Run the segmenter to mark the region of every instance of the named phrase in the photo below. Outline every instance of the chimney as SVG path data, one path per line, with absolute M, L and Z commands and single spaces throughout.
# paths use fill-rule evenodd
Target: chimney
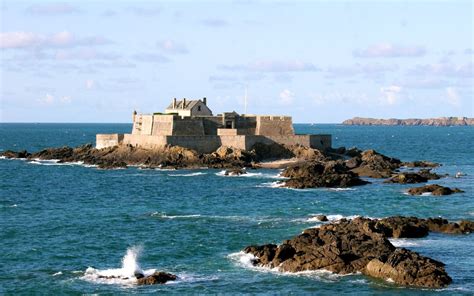
M 175 97 L 173 100 L 173 106 L 172 104 L 174 110 L 175 108 L 176 110 L 176 104 L 177 100 Z
M 203 104 L 206 105 L 207 105 L 207 100 L 205 96 L 203 99 Z
M 186 103 L 186 98 L 183 98 L 182 110 L 183 109 L 185 109 Z

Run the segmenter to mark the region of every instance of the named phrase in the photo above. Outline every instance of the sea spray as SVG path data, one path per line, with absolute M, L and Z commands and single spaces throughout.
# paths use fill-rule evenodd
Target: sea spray
M 123 275 L 130 277 L 137 275 L 137 274 L 144 275 L 143 271 L 139 265 L 138 260 L 140 254 L 144 247 L 140 246 L 134 246 L 132 247 L 127 249 L 126 255 L 122 258 L 122 265 Z
M 155 269 L 142 270 L 138 262 L 138 259 L 143 248 L 142 246 L 133 246 L 127 249 L 126 253 L 122 259 L 122 264 L 121 268 L 102 269 L 104 270 L 89 267 L 87 268 L 82 279 L 92 282 L 104 284 L 108 284 L 131 285 L 135 284 L 137 280 L 137 276 L 143 275 L 144 276 L 148 276 L 154 273 L 157 270 Z

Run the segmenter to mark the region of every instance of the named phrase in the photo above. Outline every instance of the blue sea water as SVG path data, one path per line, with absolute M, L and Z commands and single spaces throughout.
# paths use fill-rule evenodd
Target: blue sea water
M 412 215 L 420 217 L 442 216 L 451 220 L 474 219 L 474 129 L 470 127 L 400 127 L 321 125 L 294 125 L 297 133 L 329 133 L 333 135 L 333 146 L 372 148 L 383 153 L 406 161 L 422 159 L 443 163 L 436 171 L 452 175 L 459 171 L 467 174 L 461 178 L 446 177 L 435 183 L 463 189 L 465 193 L 442 197 L 412 197 L 403 193 L 408 186 L 382 183 L 379 179 L 369 185 L 346 190 L 319 189 L 295 190 L 274 187 L 272 183 L 277 181 L 278 170 L 257 170 L 244 177 L 223 177 L 218 169 L 166 171 L 131 168 L 124 170 L 104 170 L 78 165 L 61 165 L 48 162 L 29 162 L 18 160 L 0 159 L 0 294 L 153 294 L 157 292 L 181 294 L 236 293 L 265 294 L 371 295 L 388 294 L 415 295 L 474 295 L 474 235 L 454 235 L 430 234 L 427 238 L 395 240 L 395 244 L 414 250 L 445 263 L 453 282 L 448 288 L 438 290 L 407 288 L 360 275 L 338 276 L 328 273 L 316 272 L 293 275 L 252 267 L 239 251 L 249 244 L 279 243 L 300 233 L 305 229 L 319 224 L 311 218 L 316 214 L 326 214 L 332 219 L 357 215 L 380 217 L 395 215 Z M 129 132 L 132 126 L 126 124 L 0 124 L 0 149 L 36 151 L 47 147 L 74 146 L 94 142 L 96 133 Z M 163 270 L 177 274 L 181 279 L 175 283 L 155 286 L 138 287 L 122 282 L 109 281 L 85 274 L 88 266 L 107 273 L 121 267 L 124 254 L 141 249 L 138 259 L 141 268 Z

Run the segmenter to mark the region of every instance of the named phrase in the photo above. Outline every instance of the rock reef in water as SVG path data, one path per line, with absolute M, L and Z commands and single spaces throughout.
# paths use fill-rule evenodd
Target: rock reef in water
M 354 117 L 354 118 L 343 121 L 343 125 L 397 125 L 416 126 L 420 125 L 435 126 L 470 126 L 474 125 L 474 118 L 460 117 L 442 117 L 438 118 L 418 119 L 379 119 L 358 117 Z
M 368 184 L 369 182 L 360 179 L 356 173 L 350 171 L 342 160 L 336 160 L 338 161 L 318 162 L 311 162 L 298 165 L 292 166 L 284 170 L 281 174 L 282 177 L 290 178 L 289 180 L 283 181 L 283 185 L 287 187 L 299 189 L 319 187 L 348 187 Z
M 409 172 L 399 173 L 384 181 L 384 183 L 395 183 L 404 184 L 421 183 L 426 182 L 429 180 L 436 180 L 441 178 L 442 176 L 432 172 L 431 171 L 430 169 L 423 169 L 418 172 Z
M 465 192 L 457 188 L 452 188 L 441 186 L 437 184 L 431 184 L 423 186 L 419 187 L 411 188 L 407 191 L 408 194 L 413 195 L 421 195 L 424 193 L 430 193 L 435 196 L 450 195 L 454 193 L 458 193 Z
M 326 224 L 318 228 L 307 229 L 301 234 L 289 240 L 284 241 L 281 245 L 270 244 L 257 246 L 249 246 L 244 249 L 244 253 L 249 253 L 255 256 L 253 264 L 277 269 L 284 272 L 297 272 L 323 269 L 340 274 L 346 274 L 360 272 L 366 275 L 387 280 L 392 280 L 396 283 L 402 285 L 435 288 L 447 286 L 452 281 L 444 268 L 444 264 L 406 249 L 394 247 L 387 238 L 394 237 L 422 237 L 427 235 L 429 231 L 436 231 L 448 233 L 471 233 L 474 229 L 474 222 L 464 221 L 459 223 L 451 223 L 441 218 L 429 219 L 420 219 L 413 217 L 391 217 L 379 220 L 364 218 L 356 218 L 352 220 L 342 219 L 336 223 Z

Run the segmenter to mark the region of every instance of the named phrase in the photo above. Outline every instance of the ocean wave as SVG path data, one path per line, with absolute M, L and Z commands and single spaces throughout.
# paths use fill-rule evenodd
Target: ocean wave
M 256 266 L 251 263 L 257 259 L 253 254 L 246 253 L 242 251 L 232 253 L 227 256 L 233 263 L 240 267 L 257 271 L 261 272 L 272 273 L 279 275 L 290 276 L 301 276 L 308 277 L 319 280 L 327 282 L 333 282 L 343 277 L 348 275 L 340 275 L 323 269 L 317 270 L 312 270 L 297 272 L 288 272 L 280 271 L 277 267 L 273 268 L 262 266 Z
M 354 191 L 357 189 L 353 188 L 328 188 L 329 191 Z
M 245 174 L 235 175 L 225 175 L 226 171 L 227 170 L 223 170 L 214 174 L 218 176 L 233 177 L 241 177 L 258 178 L 277 179 L 288 179 L 280 175 L 280 173 L 276 174 L 272 174 L 259 172 L 252 172 L 246 171 L 246 173 Z
M 97 167 L 97 165 L 90 164 L 86 164 L 82 161 L 68 162 L 62 162 L 58 159 L 45 160 L 39 159 L 34 159 L 31 161 L 27 161 L 27 163 L 32 164 L 38 165 L 53 166 L 81 166 L 89 168 L 93 167 Z
M 60 272 L 57 272 L 51 275 L 54 276 L 58 276 L 63 274 L 62 271 L 58 271 Z
M 195 218 L 202 217 L 202 215 L 198 214 L 194 214 L 176 215 L 168 215 L 165 213 L 159 212 L 155 212 L 151 214 L 151 216 L 156 217 L 158 217 L 164 219 L 180 219 Z
M 415 242 L 414 239 L 400 238 L 389 238 L 389 240 L 392 244 L 393 246 L 398 247 L 408 247 L 419 246 L 420 244 L 420 242 L 419 241 Z
M 191 173 L 177 174 L 168 174 L 168 176 L 179 177 L 190 177 L 195 176 L 206 175 L 206 173 L 202 172 L 195 172 Z
M 142 270 L 138 262 L 138 258 L 142 249 L 140 246 L 135 246 L 128 249 L 126 253 L 122 259 L 122 267 L 120 268 L 104 269 L 102 270 L 91 267 L 89 267 L 85 270 L 84 274 L 81 279 L 91 282 L 99 284 L 113 284 L 117 285 L 130 286 L 136 284 L 137 280 L 134 273 L 140 273 L 146 276 L 150 276 L 157 270 L 155 269 Z
M 275 181 L 273 182 L 268 182 L 257 185 L 256 186 L 256 187 L 263 188 L 288 188 L 283 185 L 285 184 L 279 181 Z
M 253 222 L 259 224 L 273 222 L 278 222 L 285 221 L 285 219 L 280 217 L 263 217 L 243 216 L 229 215 L 231 216 L 213 215 L 190 214 L 176 215 L 169 215 L 165 213 L 161 212 L 155 212 L 150 214 L 150 216 L 155 217 L 162 219 L 181 219 L 185 220 L 190 219 L 196 219 L 219 220 L 223 220 L 249 222 Z

